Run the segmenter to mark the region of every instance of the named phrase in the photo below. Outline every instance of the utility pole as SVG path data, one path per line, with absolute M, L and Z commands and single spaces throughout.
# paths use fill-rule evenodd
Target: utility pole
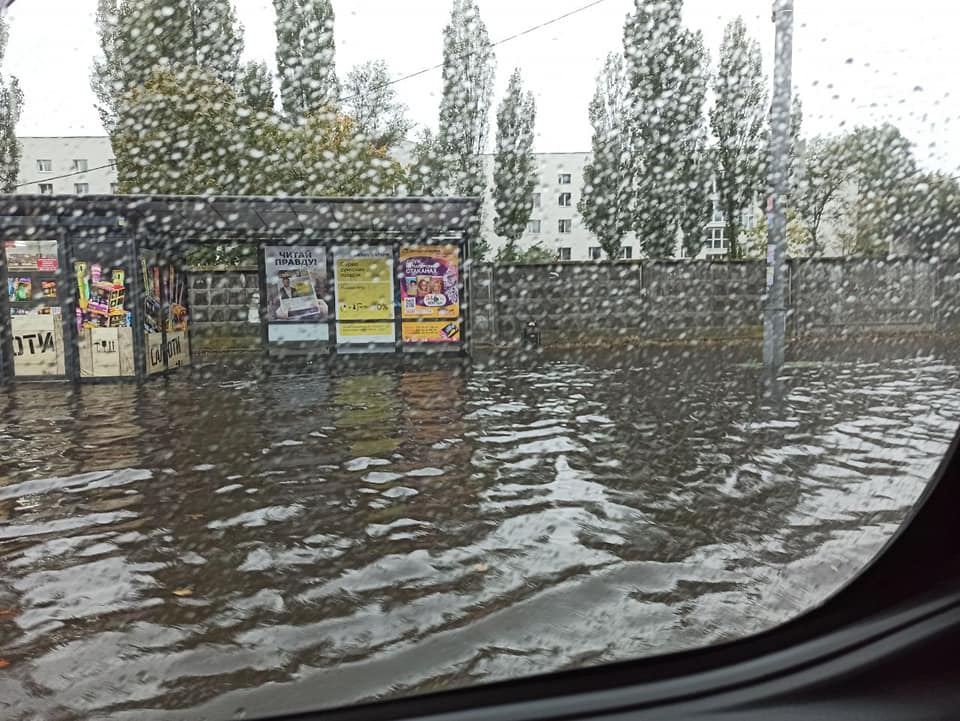
M 766 368 L 777 373 L 784 363 L 786 335 L 786 212 L 785 203 L 789 188 L 788 176 L 790 131 L 793 15 L 793 0 L 774 0 L 773 21 L 776 26 L 776 37 L 774 83 L 771 114 L 770 179 L 771 195 L 768 200 L 767 293 L 764 310 L 763 361 Z

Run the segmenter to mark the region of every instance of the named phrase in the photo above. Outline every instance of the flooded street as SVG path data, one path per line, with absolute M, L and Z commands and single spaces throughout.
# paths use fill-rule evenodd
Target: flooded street
M 145 385 L 22 385 L 0 391 L 0 654 L 9 663 L 0 676 L 0 717 L 7 719 L 220 718 L 349 703 L 700 646 L 768 628 L 823 600 L 867 562 L 903 521 L 951 441 L 960 416 L 957 364 L 941 358 L 793 363 L 774 393 L 765 397 L 758 368 L 711 357 L 675 363 L 552 361 L 471 369 L 344 371 L 244 380 L 197 373 Z

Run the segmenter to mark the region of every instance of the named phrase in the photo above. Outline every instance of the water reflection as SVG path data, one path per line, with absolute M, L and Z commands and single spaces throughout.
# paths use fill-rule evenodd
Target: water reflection
M 0 716 L 13 719 L 164 716 L 160 709 L 185 709 L 183 717 L 227 718 L 241 705 L 251 712 L 331 705 L 701 645 L 766 628 L 819 601 L 853 574 L 892 533 L 926 483 L 960 419 L 956 364 L 935 357 L 793 364 L 772 384 L 756 366 L 704 353 L 616 363 L 560 359 L 474 369 L 358 371 L 227 381 L 201 374 L 135 386 L 21 386 L 2 395 L 0 479 L 0 608 L 17 610 L 0 620 L 3 653 L 12 663 L 0 678 Z

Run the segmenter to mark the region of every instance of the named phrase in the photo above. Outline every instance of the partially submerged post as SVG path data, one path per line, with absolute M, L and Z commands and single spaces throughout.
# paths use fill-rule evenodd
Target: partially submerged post
M 775 0 L 773 19 L 776 25 L 776 42 L 774 83 L 771 120 L 770 182 L 772 193 L 768 201 L 767 295 L 764 310 L 763 361 L 766 368 L 776 373 L 784 364 L 786 328 L 786 212 L 785 203 L 789 188 L 789 147 L 790 137 L 793 0 Z

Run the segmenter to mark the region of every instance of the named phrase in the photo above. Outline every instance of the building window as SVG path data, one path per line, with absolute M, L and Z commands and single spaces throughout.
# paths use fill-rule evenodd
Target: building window
M 532 206 L 535 208 L 541 208 L 541 193 L 537 192 L 532 194 Z
M 79 195 L 89 194 L 89 183 L 75 183 L 74 185 L 75 189 L 75 194 Z
M 704 244 L 705 247 L 715 249 L 724 249 L 728 247 L 726 236 L 726 227 L 714 227 L 707 230 L 707 239 Z
M 559 207 L 571 207 L 572 203 L 572 194 L 567 192 L 559 194 Z
M 53 183 L 40 183 L 39 186 L 39 193 L 43 195 L 53 195 Z
M 111 183 L 110 186 L 110 193 L 113 194 L 117 194 L 118 184 L 119 183 Z
M 558 229 L 559 233 L 572 233 L 572 219 L 560 219 L 558 222 Z
M 712 216 L 712 222 L 721 222 L 724 220 L 723 216 L 723 212 L 717 203 L 714 203 L 713 211 Z
M 37 159 L 37 166 L 38 172 L 52 172 L 52 161 L 49 159 Z
M 86 172 L 88 169 L 88 163 L 86 159 L 74 159 L 72 162 L 71 170 L 75 172 Z
M 589 259 L 594 260 L 600 260 L 601 258 L 602 251 L 601 247 L 590 247 L 588 250 L 588 255 Z
M 541 233 L 541 220 L 529 220 L 527 226 L 527 232 L 532 233 Z
M 110 168 L 112 169 L 116 169 L 116 158 L 110 158 L 108 162 Z
M 560 174 L 558 178 L 558 183 L 562 185 L 569 185 L 572 181 L 571 174 Z
M 571 247 L 560 247 L 557 254 L 558 260 L 563 261 L 571 261 Z
M 628 246 L 621 246 L 619 256 L 619 258 L 624 259 L 632 259 L 632 247 Z

